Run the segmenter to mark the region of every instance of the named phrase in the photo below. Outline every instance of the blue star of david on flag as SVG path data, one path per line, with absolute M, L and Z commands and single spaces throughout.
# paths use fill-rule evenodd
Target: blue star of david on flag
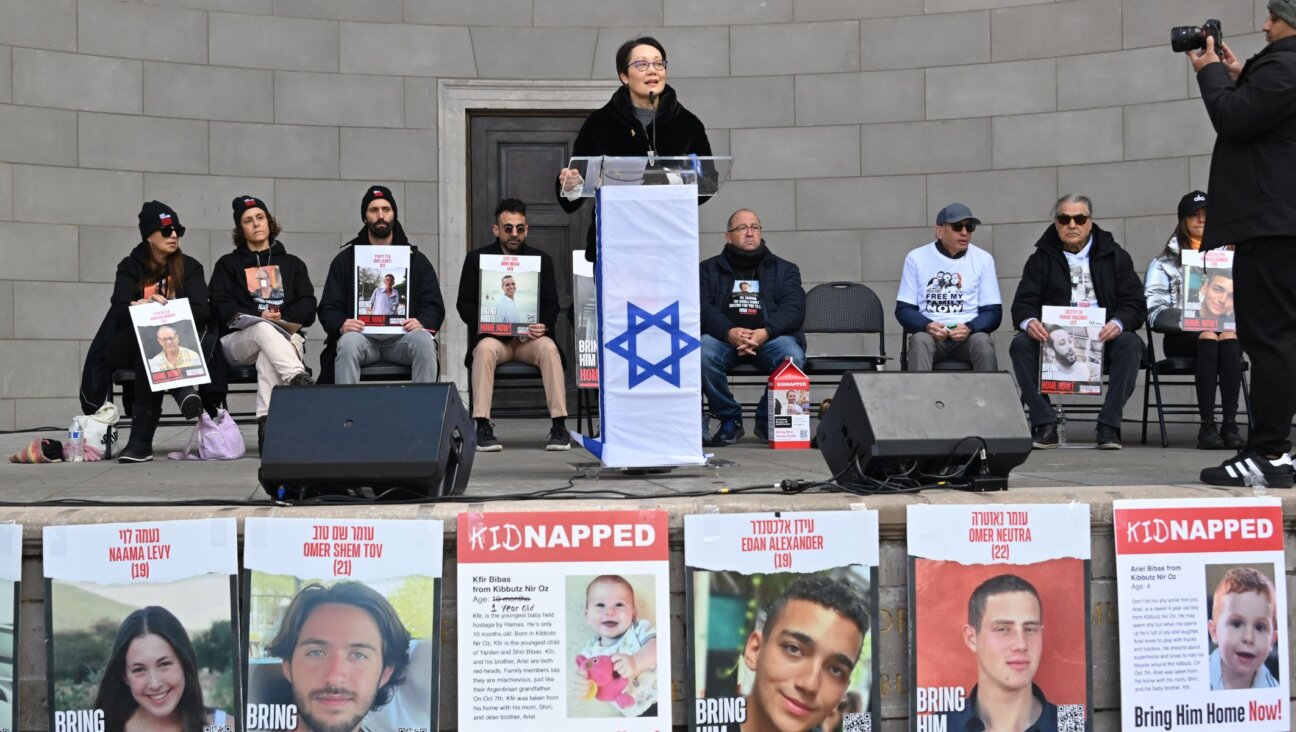
M 608 350 L 626 359 L 629 364 L 629 388 L 633 388 L 655 375 L 675 387 L 680 387 L 680 363 L 685 356 L 700 347 L 700 341 L 679 329 L 679 302 L 677 301 L 654 314 L 630 302 L 626 302 L 628 330 L 607 342 L 606 346 Z M 640 356 L 638 352 L 638 336 L 654 327 L 658 328 L 670 337 L 671 351 L 669 355 L 655 363 Z

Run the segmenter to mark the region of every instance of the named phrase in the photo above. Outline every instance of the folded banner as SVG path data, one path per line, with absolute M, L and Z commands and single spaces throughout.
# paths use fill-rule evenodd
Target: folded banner
M 579 435 L 583 446 L 609 467 L 644 467 L 706 463 L 702 451 L 697 185 L 610 187 L 600 189 L 597 196 L 598 252 L 596 271 L 599 295 L 600 391 L 601 437 L 596 439 Z

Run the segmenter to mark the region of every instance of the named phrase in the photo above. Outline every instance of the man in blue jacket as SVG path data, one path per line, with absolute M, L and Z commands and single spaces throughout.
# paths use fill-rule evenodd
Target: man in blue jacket
M 700 263 L 703 389 L 712 415 L 721 422 L 715 434 L 704 441 L 709 448 L 734 444 L 744 435 L 740 406 L 730 389 L 726 372 L 740 362 L 753 363 L 765 371 L 772 371 L 790 356 L 799 368 L 805 367 L 805 338 L 801 331 L 805 312 L 805 297 L 798 266 L 773 254 L 766 246 L 759 217 L 751 210 L 739 209 L 728 218 L 723 252 Z M 762 440 L 767 439 L 767 398 L 762 395 L 755 417 L 755 435 Z

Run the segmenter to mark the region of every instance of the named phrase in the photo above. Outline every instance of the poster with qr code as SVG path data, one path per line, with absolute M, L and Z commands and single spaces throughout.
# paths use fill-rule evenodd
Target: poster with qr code
M 986 728 L 987 720 L 1016 719 L 1015 726 L 1002 729 L 1086 732 L 1092 729 L 1089 636 L 1090 513 L 1088 504 L 1055 505 L 910 505 L 907 510 L 910 624 L 910 732 L 951 732 Z
M 879 662 L 877 653 L 878 579 L 878 520 L 876 511 L 838 511 L 830 512 L 685 515 L 686 612 L 688 653 L 686 715 L 690 732 L 852 732 L 872 729 L 873 720 L 880 720 Z
M 1122 729 L 1266 731 L 1291 729 L 1287 627 L 1288 618 L 1282 504 L 1278 498 L 1230 498 L 1210 500 L 1126 500 L 1113 503 L 1121 677 Z

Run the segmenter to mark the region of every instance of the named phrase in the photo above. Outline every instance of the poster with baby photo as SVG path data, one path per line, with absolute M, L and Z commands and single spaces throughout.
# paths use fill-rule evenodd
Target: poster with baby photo
M 1208 500 L 1120 500 L 1113 503 L 1120 654 L 1121 716 L 1122 729 L 1291 730 L 1287 626 L 1288 619 L 1282 501 L 1277 498 L 1220 498 Z
M 18 652 L 17 626 L 19 589 L 21 574 L 22 525 L 13 523 L 0 524 L 0 732 L 12 732 L 19 717 L 17 689 L 18 678 L 16 664 Z
M 411 247 L 398 245 L 366 246 L 356 245 L 354 249 L 355 268 L 354 291 L 356 295 L 355 318 L 363 322 L 367 335 L 402 334 L 408 310 L 408 296 L 410 289 L 410 265 Z
M 247 518 L 244 535 L 245 650 L 247 686 L 247 730 L 365 730 L 373 732 L 438 729 L 438 719 L 443 523 L 435 520 L 386 520 L 303 518 Z
M 1074 394 L 1098 396 L 1102 393 L 1102 375 L 1103 343 L 1098 336 L 1105 322 L 1105 309 L 1096 307 L 1043 306 L 1041 323 L 1047 332 L 1047 338 L 1040 346 L 1040 394 Z
M 481 254 L 480 258 L 479 283 L 479 333 L 504 336 L 514 336 L 526 334 L 531 324 L 538 323 L 539 280 L 542 262 L 540 256 L 491 255 Z
M 1182 329 L 1186 331 L 1209 332 L 1236 332 L 1236 318 L 1234 309 L 1233 250 L 1225 248 L 1208 251 L 1186 250 L 1181 254 L 1183 285 L 1180 294 L 1182 314 Z
M 1013 718 L 1015 728 L 1080 732 L 1092 729 L 1092 667 L 1089 648 L 1090 511 L 1088 504 L 909 505 L 906 520 L 909 561 L 910 654 L 909 721 L 910 732 L 924 732 L 998 728 L 992 722 Z
M 457 541 L 458 579 L 458 728 L 478 732 L 512 732 L 519 729 L 560 729 L 564 732 L 667 732 L 671 731 L 670 622 L 667 514 L 663 511 L 613 511 L 461 513 Z
M 209 383 L 211 379 L 203 354 L 199 336 L 187 297 L 168 300 L 165 304 L 154 301 L 131 306 L 129 310 L 140 351 L 150 379 L 150 387 L 154 392 Z
M 234 518 L 131 523 L 47 526 L 43 529 L 49 730 L 82 730 L 167 729 L 230 732 L 241 730 L 242 688 L 238 659 L 237 564 L 237 527 Z
M 839 732 L 880 727 L 879 661 L 876 632 L 878 615 L 878 512 L 868 511 L 738 514 L 698 514 L 685 516 L 685 616 L 688 630 L 687 719 L 690 732 L 730 732 L 791 729 Z

